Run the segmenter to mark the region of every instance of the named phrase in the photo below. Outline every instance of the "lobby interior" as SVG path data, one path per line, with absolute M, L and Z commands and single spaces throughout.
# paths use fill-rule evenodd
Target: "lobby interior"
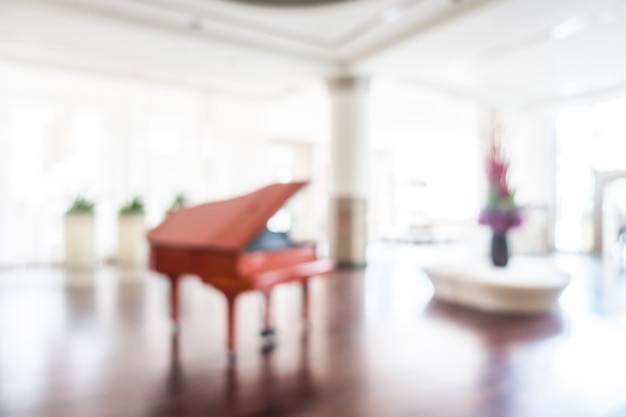
M 0 416 L 217 416 L 618 417 L 626 415 L 626 138 L 625 0 L 349 0 L 345 1 L 133 0 L 0 0 Z M 144 235 L 169 217 L 183 197 L 185 207 L 233 198 L 271 184 L 301 180 L 310 182 L 268 222 L 267 228 L 288 232 L 294 242 L 315 241 L 318 256 L 336 261 L 336 271 L 310 280 L 310 319 L 301 321 L 302 293 L 297 283 L 278 284 L 272 292 L 272 313 L 277 335 L 270 350 L 260 335 L 264 306 L 260 292 L 250 291 L 237 299 L 237 358 L 227 355 L 227 305 L 223 294 L 190 274 L 180 281 L 180 321 L 174 326 L 169 315 L 171 290 L 166 276 L 148 268 L 150 247 Z M 489 264 L 490 229 L 477 221 L 490 193 L 484 163 L 496 128 L 510 168 L 507 179 L 523 215 L 522 225 L 508 232 L 510 264 L 496 271 L 513 271 L 525 261 L 567 274 L 569 283 L 552 309 L 538 314 L 504 314 L 438 299 L 426 270 L 434 266 Z M 78 198 L 90 205 L 88 234 L 71 222 Z M 136 196 L 142 203 L 138 224 L 121 220 Z

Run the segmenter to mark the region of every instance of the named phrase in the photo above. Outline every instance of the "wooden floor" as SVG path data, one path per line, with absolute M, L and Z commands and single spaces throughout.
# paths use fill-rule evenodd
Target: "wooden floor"
M 410 417 L 626 417 L 626 294 L 622 292 L 624 277 L 607 275 L 596 260 L 578 256 L 557 256 L 558 265 L 573 274 L 573 283 L 561 298 L 562 310 L 552 315 L 534 318 L 496 317 L 431 301 L 432 289 L 420 266 L 453 255 L 452 250 L 400 245 L 374 246 L 368 270 L 339 272 L 326 279 L 316 279 L 311 288 L 313 325 L 307 332 L 298 320 L 300 302 L 298 286 L 287 285 L 277 290 L 274 299 L 278 331 L 278 347 L 268 355 L 260 353 L 261 298 L 253 293 L 240 298 L 239 357 L 236 366 L 229 366 L 224 350 L 224 300 L 214 291 L 189 278 L 183 287 L 183 322 L 179 333 L 173 334 L 167 315 L 167 285 L 161 277 L 147 273 L 129 273 L 103 267 L 93 274 L 67 275 L 62 269 L 45 268 L 0 271 L 0 416 L 109 417 L 154 416 L 286 416 L 309 417 L 333 416 Z

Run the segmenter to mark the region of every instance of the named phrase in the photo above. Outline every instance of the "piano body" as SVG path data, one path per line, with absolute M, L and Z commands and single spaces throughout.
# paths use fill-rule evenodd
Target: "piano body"
M 309 320 L 308 281 L 311 277 L 331 272 L 334 268 L 333 262 L 327 259 L 318 259 L 315 244 L 293 245 L 284 234 L 270 233 L 265 227 L 267 220 L 276 213 L 292 195 L 305 186 L 307 182 L 293 182 L 270 185 L 249 194 L 235 198 L 181 209 L 171 214 L 158 226 L 150 231 L 147 236 L 150 246 L 150 268 L 168 277 L 171 284 L 170 301 L 170 313 L 173 321 L 178 322 L 180 313 L 179 302 L 179 281 L 186 275 L 196 275 L 205 283 L 224 293 L 227 303 L 227 348 L 232 357 L 236 351 L 236 301 L 238 296 L 247 291 L 260 291 L 264 296 L 265 307 L 263 335 L 273 334 L 270 309 L 271 291 L 275 285 L 299 280 L 303 289 L 302 319 Z

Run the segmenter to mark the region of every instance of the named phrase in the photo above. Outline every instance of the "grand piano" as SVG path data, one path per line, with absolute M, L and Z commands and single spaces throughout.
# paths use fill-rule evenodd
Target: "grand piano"
M 170 315 L 176 325 L 180 320 L 179 293 L 180 281 L 184 276 L 194 275 L 224 294 L 227 302 L 227 349 L 230 357 L 234 359 L 236 351 L 236 300 L 239 295 L 248 291 L 259 291 L 263 294 L 265 306 L 262 335 L 271 336 L 274 331 L 272 324 L 270 305 L 272 288 L 278 284 L 296 281 L 300 282 L 303 294 L 302 317 L 307 322 L 309 318 L 308 282 L 311 277 L 330 273 L 334 267 L 332 260 L 318 258 L 315 244 L 295 244 L 283 233 L 270 232 L 266 227 L 268 220 L 284 205 L 286 201 L 307 184 L 305 181 L 270 185 L 243 196 L 181 209 L 172 213 L 147 235 L 150 246 L 150 268 L 166 276 L 171 283 L 170 302 Z

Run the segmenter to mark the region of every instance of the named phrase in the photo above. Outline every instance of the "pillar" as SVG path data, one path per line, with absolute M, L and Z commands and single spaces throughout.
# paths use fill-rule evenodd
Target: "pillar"
M 332 108 L 331 171 L 330 231 L 330 254 L 340 267 L 360 267 L 366 264 L 367 226 L 367 196 L 368 192 L 367 179 L 369 149 L 366 134 L 366 108 L 368 84 L 368 79 L 350 76 L 343 76 L 328 81 L 331 96 Z

